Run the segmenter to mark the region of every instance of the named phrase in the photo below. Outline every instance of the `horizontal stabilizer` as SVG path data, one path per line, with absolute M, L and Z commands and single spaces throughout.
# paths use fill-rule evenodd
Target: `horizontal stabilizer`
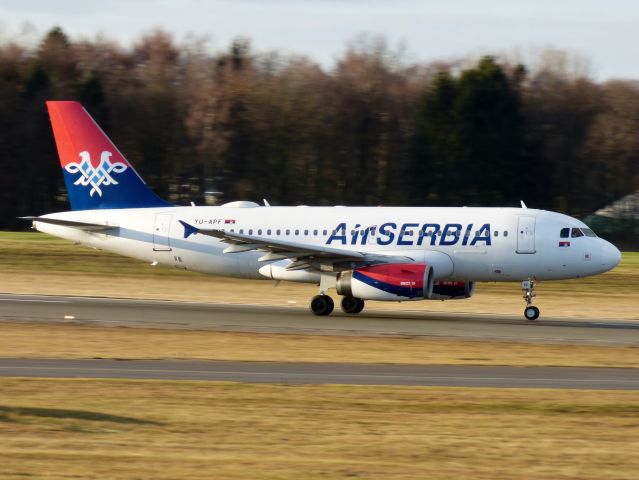
M 63 226 L 80 229 L 80 230 L 97 232 L 102 231 L 111 230 L 119 227 L 116 225 L 101 224 L 95 223 L 83 222 L 67 220 L 53 218 L 28 216 L 26 217 L 19 217 L 20 219 L 35 222 L 45 223 L 55 225 Z

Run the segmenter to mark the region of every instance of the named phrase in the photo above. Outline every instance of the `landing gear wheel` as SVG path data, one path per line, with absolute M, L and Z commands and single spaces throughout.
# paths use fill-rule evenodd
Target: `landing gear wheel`
M 360 313 L 364 308 L 365 304 L 363 299 L 359 299 L 359 298 L 355 300 L 357 300 L 358 304 L 357 308 L 354 313 Z
M 310 307 L 312 312 L 316 315 L 321 316 L 329 315 L 333 311 L 334 307 L 334 303 L 331 297 L 324 295 L 316 295 L 311 301 Z
M 341 307 L 344 312 L 348 314 L 355 314 L 359 313 L 363 310 L 364 306 L 364 300 L 350 296 L 344 296 L 341 302 Z
M 540 312 L 538 308 L 534 306 L 527 306 L 524 312 L 524 315 L 527 320 L 536 320 L 539 316 Z
M 533 300 L 536 295 L 534 291 L 536 280 L 534 277 L 530 277 L 529 279 L 522 282 L 522 286 L 523 298 L 526 302 L 526 307 L 524 311 L 524 315 L 527 320 L 536 320 L 539 316 L 540 312 L 538 308 L 532 305 Z

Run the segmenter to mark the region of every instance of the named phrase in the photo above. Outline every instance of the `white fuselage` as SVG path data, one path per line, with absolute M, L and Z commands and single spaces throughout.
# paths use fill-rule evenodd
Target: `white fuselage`
M 487 208 L 325 207 L 177 207 L 74 211 L 51 214 L 43 217 L 83 222 L 113 225 L 114 229 L 99 233 L 85 231 L 77 228 L 34 222 L 38 230 L 89 246 L 158 264 L 217 275 L 245 278 L 267 278 L 258 272 L 265 263 L 258 260 L 265 252 L 222 253 L 228 244 L 210 236 L 196 234 L 185 237 L 181 220 L 198 228 L 218 229 L 269 239 L 362 252 L 399 255 L 432 265 L 436 280 L 519 281 L 532 277 L 542 281 L 583 277 L 607 271 L 619 263 L 619 250 L 599 237 L 560 238 L 561 228 L 588 228 L 581 222 L 564 214 L 525 208 Z M 299 281 L 314 281 L 311 276 Z

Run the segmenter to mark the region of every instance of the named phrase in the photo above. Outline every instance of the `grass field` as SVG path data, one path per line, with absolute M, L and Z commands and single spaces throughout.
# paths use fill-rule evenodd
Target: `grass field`
M 537 479 L 636 479 L 639 468 L 639 393 L 573 391 L 384 387 L 255 385 L 203 382 L 0 379 L 0 479 L 9 480 L 32 478 L 46 480 L 74 478 L 91 479 L 347 479 L 453 479 L 458 480 Z
M 288 305 L 306 305 L 316 290 L 315 286 L 283 282 L 276 289 L 270 281 L 251 281 L 221 278 L 174 269 L 155 267 L 116 255 L 83 247 L 39 233 L 30 232 L 16 233 L 2 232 L 0 236 L 0 291 L 8 293 L 22 293 L 154 298 L 216 302 Z M 539 283 L 537 303 L 542 310 L 542 315 L 554 316 L 597 317 L 616 319 L 639 319 L 639 253 L 624 253 L 622 264 L 612 271 L 605 274 L 578 280 Z M 520 314 L 524 307 L 518 283 L 479 283 L 475 295 L 470 300 L 442 302 L 406 302 L 402 303 L 368 302 L 366 309 L 389 310 L 412 310 L 479 313 Z
M 0 357 L 155 359 L 161 358 L 260 361 L 433 364 L 541 366 L 621 367 L 639 368 L 639 348 L 630 346 L 606 346 L 478 341 L 455 341 L 440 339 L 375 337 L 241 333 L 158 329 L 97 327 L 68 324 L 46 324 L 0 323 L 1 338 Z

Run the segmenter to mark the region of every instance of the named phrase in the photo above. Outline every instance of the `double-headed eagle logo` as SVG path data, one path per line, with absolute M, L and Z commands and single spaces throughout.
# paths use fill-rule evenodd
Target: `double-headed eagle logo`
M 74 185 L 91 186 L 90 197 L 96 192 L 101 197 L 103 193 L 100 187 L 102 186 L 117 185 L 118 183 L 110 174 L 115 173 L 120 174 L 128 168 L 127 165 L 121 162 L 115 162 L 111 163 L 110 158 L 113 154 L 108 151 L 102 151 L 100 162 L 97 168 L 92 165 L 89 151 L 83 151 L 78 154 L 81 159 L 81 163 L 71 162 L 64 167 L 66 171 L 72 174 L 80 173 L 81 175 L 74 183 Z

